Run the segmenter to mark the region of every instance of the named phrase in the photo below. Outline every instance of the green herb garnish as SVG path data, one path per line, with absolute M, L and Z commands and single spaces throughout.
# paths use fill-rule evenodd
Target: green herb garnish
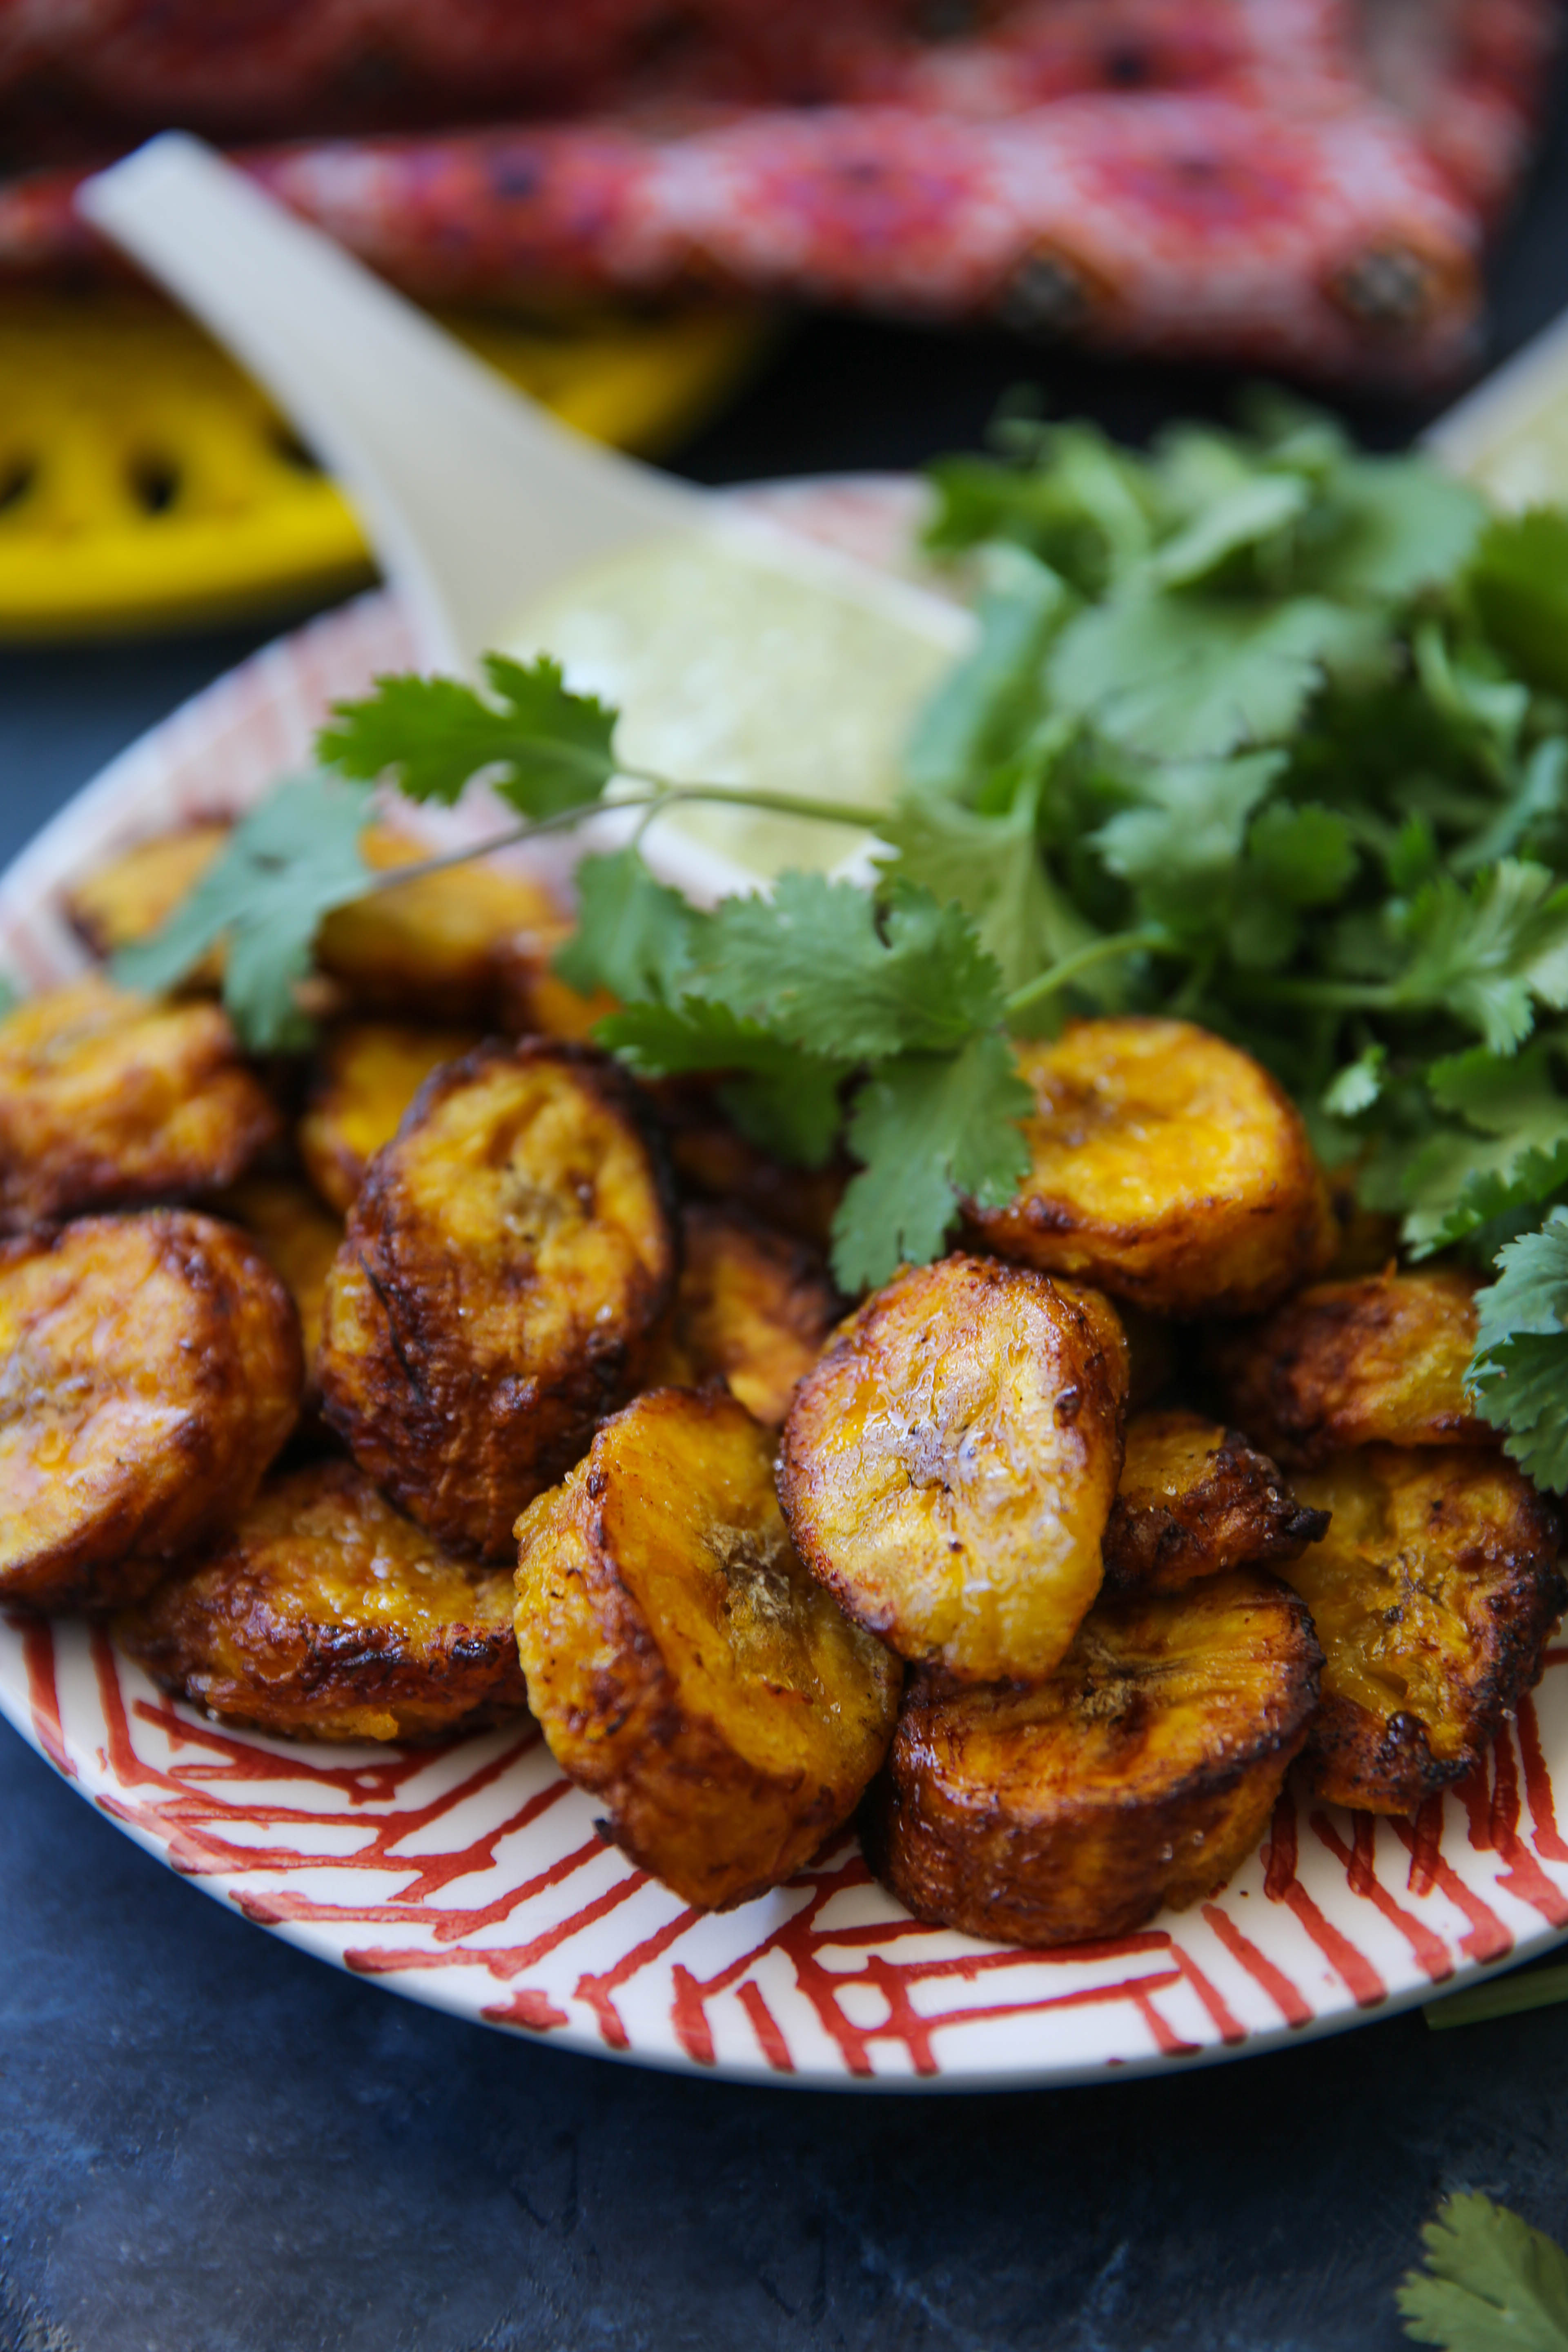
M 1417 2342 L 1444 2347 L 1449 2352 L 1568 2352 L 1568 2257 L 1555 2242 L 1480 2192 L 1462 2192 L 1447 2198 L 1423 2231 L 1426 2272 L 1408 2273 L 1395 2295 L 1406 2335 Z
M 643 1074 L 711 1071 L 743 1131 L 787 1160 L 818 1165 L 840 1141 L 858 1163 L 836 1234 L 838 1278 L 855 1287 L 942 1249 L 966 1198 L 1003 1199 L 1024 1166 L 1006 1034 L 1052 1028 L 1067 1011 L 1166 1010 L 1204 1023 L 1259 1055 L 1300 1102 L 1320 1150 L 1370 1207 L 1396 1214 L 1411 1254 L 1459 1250 L 1484 1268 L 1514 1245 L 1487 1301 L 1473 1375 L 1479 1405 L 1542 1484 L 1568 1484 L 1568 1340 L 1551 1215 L 1568 1197 L 1568 517 L 1499 518 L 1422 459 L 1364 457 L 1322 415 L 1272 397 L 1256 401 L 1247 432 L 1184 426 L 1139 456 L 1089 428 L 1009 419 L 995 455 L 939 465 L 931 546 L 977 565 L 979 639 L 926 709 L 909 749 L 904 793 L 890 813 L 666 779 L 617 766 L 614 710 L 569 690 L 555 665 L 489 657 L 483 685 L 397 677 L 336 712 L 318 748 L 338 775 L 449 803 L 482 776 L 520 820 L 504 840 L 576 823 L 612 796 L 651 817 L 690 799 L 750 806 L 872 829 L 885 846 L 872 891 L 801 875 L 701 915 L 654 881 L 633 847 L 582 866 L 580 925 L 558 968 L 580 990 L 603 984 L 622 1001 L 600 1037 Z M 249 1043 L 297 1034 L 291 1002 L 314 920 L 341 898 L 407 877 L 356 877 L 346 801 L 250 821 L 173 924 L 120 971 L 163 985 L 216 936 L 230 939 L 230 1003 Z

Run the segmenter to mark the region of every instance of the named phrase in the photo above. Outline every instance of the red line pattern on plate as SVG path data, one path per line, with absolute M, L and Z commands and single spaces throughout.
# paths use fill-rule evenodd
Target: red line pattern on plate
M 1412 1823 L 1312 1809 L 1303 1828 L 1290 1790 L 1280 1797 L 1261 1856 L 1215 1902 L 1115 1941 L 1045 1952 L 987 1946 L 907 1916 L 874 1885 L 856 1844 L 845 1839 L 778 1894 L 724 1919 L 696 1915 L 603 1842 L 584 1800 L 557 1773 L 531 1724 L 428 1750 L 312 1750 L 254 1738 L 153 1696 L 102 1631 L 17 1619 L 34 1739 L 61 1769 L 79 1776 L 100 1806 L 187 1874 L 216 1884 L 249 1919 L 300 1936 L 353 1970 L 436 1997 L 496 2026 L 720 2068 L 824 2079 L 1004 2072 L 1008 2049 L 1090 2052 L 1097 2065 L 1183 2060 L 1356 2006 L 1506 1957 L 1521 1931 L 1519 1907 L 1556 1927 L 1568 1916 L 1568 1893 L 1547 1867 L 1563 1860 L 1541 1719 L 1533 1706 L 1448 1807 L 1435 1801 Z M 1445 1849 L 1446 1824 L 1467 1832 Z

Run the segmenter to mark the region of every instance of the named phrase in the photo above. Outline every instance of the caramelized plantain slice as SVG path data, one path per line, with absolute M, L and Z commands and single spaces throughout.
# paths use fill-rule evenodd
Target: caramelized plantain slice
M 682 1269 L 671 1314 L 643 1376 L 647 1386 L 700 1386 L 710 1380 L 721 1381 L 756 1420 L 775 1429 L 784 1418 L 795 1386 L 822 1354 L 839 1302 L 821 1260 L 807 1245 L 769 1230 L 740 1210 L 693 1204 L 681 1213 Z
M 1135 1415 L 1127 1425 L 1125 1463 L 1104 1536 L 1103 1555 L 1107 1592 L 1173 1591 L 1194 1580 L 1244 1566 L 1276 1567 L 1298 1558 L 1308 1543 L 1320 1541 L 1328 1525 L 1327 1513 L 1304 1507 L 1284 1484 L 1275 1465 L 1235 1432 L 1185 1411 L 1171 1409 Z
M 1325 1539 L 1282 1572 L 1310 1607 L 1324 1651 L 1323 1705 L 1311 1732 L 1307 1759 L 1317 1792 L 1331 1801 L 1376 1812 L 1405 1813 L 1470 1769 L 1539 1673 L 1544 1645 L 1568 1593 L 1558 1562 L 1562 1524 L 1555 1509 L 1507 1459 L 1490 1450 L 1372 1447 L 1338 1456 L 1296 1481 L 1300 1498 L 1332 1514 Z
M 570 925 L 524 930 L 500 943 L 493 953 L 496 1023 L 507 1034 L 537 1034 L 580 1042 L 589 1042 L 596 1024 L 618 1009 L 619 1000 L 601 987 L 586 996 L 572 987 L 552 970 L 554 954 L 572 935 Z
M 255 1076 L 243 1066 L 228 1019 L 216 1004 L 149 1001 L 93 977 L 26 1001 L 0 1022 L 0 1230 L 17 1231 L 40 1219 L 211 1192 L 236 1179 L 279 1132 L 279 1113 Z
M 1033 1687 L 1002 1685 L 945 1692 L 930 1677 L 917 1677 L 906 1696 L 889 1758 L 865 1807 L 863 1835 L 870 1865 L 917 1916 L 1003 1943 L 1045 1947 L 1128 1934 L 1165 1904 L 1180 1909 L 1218 1890 L 1258 1841 L 1316 1703 L 1320 1654 L 1306 1609 L 1270 1578 L 1240 1570 L 1173 1594 L 1152 1594 L 1098 1604 L 1055 1672 Z
M 516 1632 L 531 1707 L 561 1767 L 606 1807 L 605 1834 L 696 1908 L 729 1908 L 786 1879 L 847 1819 L 882 1758 L 893 1727 L 900 1675 L 896 1660 L 848 1620 L 795 1559 L 776 1502 L 767 1435 L 731 1397 L 667 1389 L 645 1394 L 600 1429 L 587 1459 L 520 1518 Z
M 249 1233 L 293 1299 L 298 1313 L 307 1372 L 312 1370 L 320 1343 L 327 1276 L 343 1236 L 342 1220 L 329 1214 L 308 1186 L 291 1178 L 254 1176 L 243 1180 L 212 1202 L 213 1212 L 233 1220 Z
M 296 1131 L 300 1152 L 313 1185 L 329 1206 L 345 1215 L 360 1188 L 371 1158 L 393 1136 L 419 1087 L 433 1070 L 472 1051 L 481 1040 L 470 1030 L 435 1029 L 394 1023 L 349 1023 L 333 1029 L 318 1055 L 309 1102 Z
M 66 894 L 66 911 L 74 929 L 92 952 L 102 961 L 157 931 L 195 887 L 226 845 L 231 829 L 226 822 L 195 823 L 145 841 L 111 860 Z M 216 989 L 222 981 L 222 954 L 215 948 L 185 979 L 185 989 Z
M 477 860 L 382 889 L 326 914 L 316 937 L 316 958 L 321 970 L 341 982 L 356 1009 L 428 1021 L 486 1024 L 490 1018 L 496 989 L 495 953 L 500 945 L 518 931 L 538 928 L 559 933 L 563 911 L 544 885 Z M 386 827 L 372 827 L 361 841 L 366 863 L 384 872 L 430 856 L 428 846 Z
M 191 1568 L 178 1571 L 116 1624 L 121 1644 L 165 1688 L 221 1717 L 270 1733 L 330 1740 L 423 1740 L 477 1728 L 524 1709 L 526 1697 L 514 1635 L 512 1579 L 505 1570 L 468 1570 L 397 1512 L 353 1465 L 330 1460 L 270 1481 L 239 1518 L 231 1535 Z
M 1475 1277 L 1454 1269 L 1406 1274 L 1388 1273 L 1309 1287 L 1258 1324 L 1212 1335 L 1209 1354 L 1237 1422 L 1282 1462 L 1294 1465 L 1323 1464 L 1336 1451 L 1368 1444 L 1472 1445 L 1501 1443 L 1499 1434 L 1470 1411 L 1463 1379 L 1476 1340 Z
M 1100 1588 L 1101 1538 L 1121 1467 L 1126 1352 L 1110 1342 L 1115 1316 L 1102 1297 L 1089 1303 L 1034 1271 L 957 1255 L 929 1267 L 904 1270 L 843 1325 L 826 1356 L 795 1391 L 778 1462 L 780 1497 L 800 1556 L 854 1618 L 905 1656 L 970 1681 L 1043 1675 L 1061 1658 Z
M 377 1155 L 351 1212 L 345 1240 L 330 1276 L 318 1371 L 325 1413 L 365 1470 L 447 1544 L 494 1558 L 507 1554 L 517 1512 L 585 1452 L 597 1421 L 628 1395 L 674 1289 L 676 1264 L 671 1192 L 658 1135 L 636 1087 L 606 1056 L 567 1044 L 528 1039 L 512 1047 L 491 1042 L 426 1080 L 395 1139 Z
M 169 1558 L 223 1527 L 247 1501 L 294 1423 L 304 1378 L 297 1316 L 282 1286 L 255 1245 L 233 1226 L 182 1211 L 155 1211 L 134 1216 L 90 1218 L 0 1244 L 0 1598 L 43 1607 L 115 1603 L 144 1592 Z
M 1157 1313 L 1242 1315 L 1269 1304 L 1324 1265 L 1334 1240 L 1326 1192 L 1299 1114 L 1272 1077 L 1251 1056 L 1190 1023 L 1128 1016 L 1070 1023 L 1057 1041 L 1018 1046 L 1019 1071 L 1036 1095 L 1037 1110 L 1024 1124 L 1033 1164 L 1017 1196 L 1001 1209 L 969 1209 L 971 1230 L 984 1246 L 1051 1273 L 1077 1276 Z

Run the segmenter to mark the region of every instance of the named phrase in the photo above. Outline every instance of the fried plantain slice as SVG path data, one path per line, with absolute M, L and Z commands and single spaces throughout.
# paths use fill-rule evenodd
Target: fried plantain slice
M 292 1297 L 298 1313 L 307 1371 L 311 1371 L 320 1343 L 326 1278 L 343 1236 L 343 1222 L 327 1212 L 308 1186 L 291 1178 L 251 1176 L 213 1201 L 214 1213 L 231 1219 L 249 1232 Z
M 634 1084 L 604 1055 L 567 1044 L 527 1039 L 511 1047 L 493 1041 L 427 1079 L 394 1141 L 378 1153 L 351 1212 L 344 1244 L 330 1275 L 318 1371 L 326 1415 L 361 1463 L 414 1517 L 453 1548 L 504 1557 L 517 1513 L 586 1451 L 595 1423 L 635 1387 L 651 1333 L 671 1303 L 676 1270 L 673 1196 L 658 1132 Z
M 0 1244 L 0 1598 L 40 1607 L 116 1603 L 144 1592 L 170 1558 L 224 1526 L 247 1502 L 294 1423 L 304 1378 L 297 1315 L 282 1286 L 253 1243 L 233 1226 L 184 1211 L 155 1211 L 137 1215 L 90 1218 Z
M 1227 1408 L 1251 1438 L 1290 1465 L 1321 1464 L 1338 1450 L 1374 1443 L 1411 1445 L 1500 1444 L 1500 1435 L 1471 1412 L 1463 1380 L 1476 1341 L 1475 1277 L 1454 1269 L 1405 1274 L 1387 1272 L 1351 1281 L 1321 1284 L 1303 1291 L 1258 1324 L 1212 1335 L 1208 1353 L 1225 1389 Z
M 163 1687 L 225 1719 L 270 1733 L 327 1740 L 424 1740 L 479 1728 L 525 1708 L 526 1697 L 512 1626 L 513 1582 L 506 1570 L 468 1570 L 394 1508 L 352 1464 L 328 1460 L 271 1480 L 240 1517 L 231 1535 L 191 1568 L 177 1571 L 115 1626 L 121 1645 Z
M 730 1396 L 669 1389 L 646 1393 L 600 1429 L 586 1460 L 520 1518 L 516 1632 L 531 1707 L 561 1767 L 606 1807 L 605 1834 L 696 1908 L 729 1908 L 788 1878 L 850 1814 L 885 1752 L 895 1717 L 901 1670 L 879 1643 L 850 1622 L 795 1557 L 777 1503 L 767 1434 Z
M 1317 1696 L 1320 1654 L 1307 1610 L 1270 1577 L 1238 1570 L 1180 1591 L 1099 1603 L 1053 1674 L 1034 1686 L 998 1685 L 952 1692 L 918 1675 L 907 1693 L 889 1760 L 864 1809 L 863 1836 L 870 1866 L 917 1916 L 1003 1943 L 1041 1947 L 1126 1935 L 1164 1905 L 1182 1909 L 1221 1887 L 1261 1837 L 1290 1761 L 1304 1741 Z
M 116 856 L 66 893 L 68 919 L 89 949 L 102 961 L 157 931 L 195 887 L 226 844 L 231 828 L 225 821 L 194 823 L 152 838 Z M 186 990 L 216 989 L 222 982 L 222 951 L 215 948 L 185 979 Z
M 0 1022 L 0 1230 L 16 1232 L 40 1219 L 211 1192 L 234 1181 L 279 1133 L 279 1115 L 256 1076 L 243 1066 L 228 1019 L 217 1006 L 203 1003 L 165 1003 L 128 993 L 96 976 L 26 1001 Z
M 709 1380 L 721 1381 L 758 1422 L 775 1429 L 784 1419 L 795 1385 L 821 1356 L 839 1303 L 821 1259 L 810 1247 L 769 1229 L 740 1210 L 690 1204 L 681 1213 L 682 1267 L 671 1316 L 659 1337 L 644 1375 L 647 1386 L 700 1386 Z
M 584 996 L 553 971 L 553 956 L 573 934 L 571 926 L 558 925 L 553 929 L 539 928 L 520 932 L 500 943 L 493 952 L 496 1023 L 504 1034 L 545 1035 L 578 1042 L 589 1042 L 596 1024 L 618 1009 L 620 1001 L 602 987 Z
M 1274 1567 L 1296 1559 L 1308 1544 L 1321 1539 L 1329 1523 L 1326 1513 L 1307 1507 L 1287 1488 L 1274 1463 L 1251 1448 L 1238 1433 L 1183 1410 L 1168 1409 L 1134 1415 L 1127 1425 L 1125 1463 L 1104 1536 L 1103 1555 L 1107 1592 L 1175 1591 L 1194 1580 L 1244 1566 Z
M 1036 1094 L 1036 1115 L 1023 1122 L 1033 1166 L 1016 1199 L 997 1210 L 969 1208 L 970 1228 L 983 1245 L 1050 1273 L 1077 1276 L 1160 1314 L 1240 1315 L 1270 1304 L 1326 1263 L 1334 1232 L 1325 1188 L 1300 1115 L 1273 1078 L 1246 1053 L 1191 1024 L 1166 1019 L 1115 1017 L 1071 1023 L 1056 1041 L 1018 1046 L 1019 1072 Z
M 1090 1305 L 1034 1271 L 963 1255 L 899 1275 L 842 1326 L 826 1354 L 795 1391 L 778 1462 L 781 1501 L 800 1556 L 854 1618 L 905 1656 L 972 1682 L 1046 1675 L 1064 1654 L 1100 1586 L 1100 1542 L 1121 1467 L 1126 1351 L 1108 1342 L 1115 1315 L 1101 1297 Z
M 377 891 L 327 913 L 316 936 L 315 953 L 320 969 L 342 982 L 356 1009 L 429 1021 L 486 1024 L 490 1018 L 496 988 L 495 950 L 517 931 L 536 929 L 560 932 L 563 910 L 543 884 L 475 860 Z M 361 842 L 366 863 L 384 872 L 430 856 L 428 846 L 387 827 L 370 827 Z
M 298 1148 L 312 1183 L 328 1205 L 345 1215 L 360 1188 L 371 1158 L 394 1134 L 418 1089 L 433 1070 L 472 1051 L 480 1041 L 472 1030 L 435 1029 L 394 1023 L 348 1023 L 336 1027 L 324 1042 L 317 1059 L 309 1101 L 297 1130 Z
M 1308 1603 L 1324 1651 L 1323 1704 L 1310 1738 L 1308 1759 L 1315 1790 L 1328 1801 L 1375 1812 L 1405 1813 L 1469 1770 L 1539 1674 L 1544 1644 L 1568 1594 L 1558 1561 L 1562 1527 L 1557 1510 L 1500 1454 L 1475 1449 L 1372 1447 L 1341 1455 L 1296 1481 L 1302 1500 L 1332 1515 L 1323 1541 L 1281 1571 Z

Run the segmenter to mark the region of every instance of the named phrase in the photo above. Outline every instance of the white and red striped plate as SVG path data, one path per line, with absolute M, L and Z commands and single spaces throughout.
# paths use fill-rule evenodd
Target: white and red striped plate
M 1546 1675 L 1481 1770 L 1410 1824 L 1317 1808 L 1288 1790 L 1263 1846 L 1216 1899 L 1113 1942 L 1042 1954 L 998 1948 L 914 1922 L 872 1882 L 849 1838 L 785 1887 L 722 1917 L 697 1916 L 596 1837 L 592 1802 L 563 1780 L 531 1725 L 489 1733 L 437 1751 L 310 1748 L 231 1731 L 168 1699 L 85 1622 L 0 1618 L 0 1710 L 88 1801 L 209 1894 L 305 1949 L 426 2003 L 578 2049 L 737 2077 L 831 2085 L 1013 2086 L 1092 2079 L 1225 2057 L 1375 2017 L 1550 1945 L 1568 1932 L 1568 1843 L 1555 1819 L 1554 1775 L 1568 1791 L 1568 1647 L 1552 1650 Z M 371 596 L 284 639 L 198 697 L 81 793 L 0 881 L 0 960 L 33 986 L 66 976 L 80 956 L 58 913 L 61 887 L 119 847 L 183 816 L 243 808 L 281 772 L 302 763 L 323 704 L 410 658 L 400 618 L 387 599 Z M 893 556 L 910 513 L 909 486 L 856 483 L 762 494 L 773 512 L 865 554 Z

